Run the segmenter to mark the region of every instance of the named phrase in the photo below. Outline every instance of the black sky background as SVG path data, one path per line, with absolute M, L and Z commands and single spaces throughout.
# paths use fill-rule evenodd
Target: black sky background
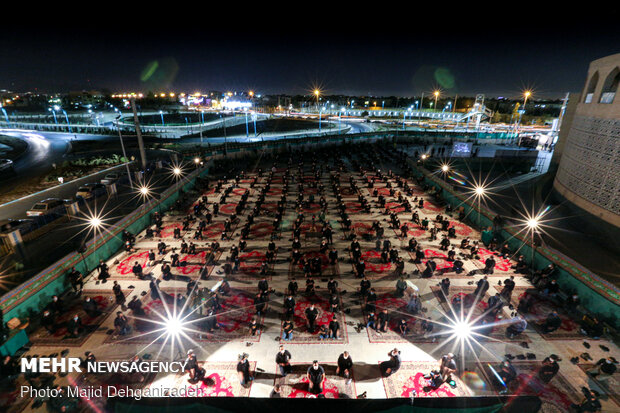
M 238 16 L 223 14 L 168 13 L 165 6 L 158 12 L 133 18 L 129 15 L 107 14 L 89 14 L 66 22 L 49 16 L 20 23 L 0 26 L 0 90 L 58 92 L 87 89 L 107 89 L 113 92 L 134 91 L 234 91 L 253 90 L 259 93 L 306 94 L 317 86 L 327 94 L 410 96 L 442 87 L 446 94 L 472 95 L 478 92 L 493 96 L 518 97 L 525 88 L 533 88 L 538 97 L 561 97 L 566 92 L 579 92 L 583 86 L 589 61 L 620 52 L 620 29 L 617 23 L 617 6 L 598 16 L 576 13 L 563 17 L 555 7 L 547 8 L 535 5 L 524 14 L 466 12 L 443 15 L 437 11 L 449 3 L 426 10 L 411 8 L 399 13 L 398 3 L 377 10 L 345 7 L 336 9 L 319 5 L 320 15 L 313 15 L 309 8 L 296 13 L 287 2 L 285 8 L 269 5 L 269 20 L 248 10 Z M 141 81 L 141 73 L 153 62 L 159 62 L 158 72 L 147 82 Z M 438 81 L 435 72 L 439 68 L 448 75 L 449 82 Z M 273 10 L 286 11 L 287 15 L 275 16 Z

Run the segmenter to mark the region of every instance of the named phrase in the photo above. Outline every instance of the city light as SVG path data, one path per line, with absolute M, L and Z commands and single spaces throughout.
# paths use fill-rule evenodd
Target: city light
M 483 196 L 485 194 L 486 190 L 483 186 L 477 186 L 476 185 L 475 190 L 476 195 L 481 196 Z
M 445 173 L 447 173 L 450 169 L 449 165 L 445 164 L 441 166 L 441 171 Z
M 141 186 L 139 190 L 141 194 L 145 196 L 148 195 L 149 191 L 149 188 L 145 186 Z

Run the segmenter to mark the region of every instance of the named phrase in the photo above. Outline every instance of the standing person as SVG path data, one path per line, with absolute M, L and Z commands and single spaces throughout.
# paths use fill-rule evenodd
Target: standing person
M 443 382 L 447 382 L 450 386 L 454 388 L 456 387 L 451 375 L 457 371 L 457 367 L 454 358 L 454 354 L 448 353 L 441 357 L 440 372 Z
M 287 374 L 291 372 L 290 360 L 292 357 L 289 351 L 284 349 L 284 345 L 280 345 L 279 350 L 276 356 L 275 360 L 279 367 L 281 377 L 286 377 Z
M 286 319 L 283 321 L 282 328 L 282 338 L 284 341 L 288 341 L 293 339 L 293 333 L 294 327 L 293 323 L 290 319 Z
M 316 394 L 321 394 L 323 390 L 323 386 L 325 379 L 325 372 L 322 366 L 320 366 L 317 360 L 314 360 L 312 364 L 307 371 L 307 377 L 309 381 L 309 392 Z
M 83 275 L 73 267 L 72 267 L 70 273 L 69 271 L 68 277 L 73 289 L 77 293 L 81 292 L 83 289 L 84 284 L 83 279 Z
M 121 308 L 125 309 L 125 296 L 123 292 L 122 291 L 121 287 L 115 279 L 112 290 L 115 296 L 116 304 L 121 306 Z
M 388 353 L 389 360 L 385 361 L 380 364 L 380 370 L 383 377 L 387 377 L 396 372 L 400 368 L 401 364 L 401 360 L 400 351 L 396 348 Z
M 316 309 L 314 304 L 312 303 L 305 311 L 305 313 L 307 321 L 307 325 L 309 333 L 313 334 L 316 328 L 316 320 L 318 316 L 318 310 Z
M 389 317 L 388 312 L 386 308 L 384 308 L 382 312 L 379 314 L 378 319 L 379 324 L 378 326 L 378 330 L 382 332 L 387 332 L 387 328 L 389 321 Z
M 247 387 L 254 378 L 250 373 L 250 367 L 248 359 L 249 355 L 246 353 L 244 353 L 239 356 L 239 361 L 236 369 L 239 377 L 240 383 L 243 387 Z
M 552 353 L 551 355 L 544 359 L 541 367 L 538 373 L 539 378 L 545 383 L 549 383 L 555 376 L 559 370 L 559 366 L 558 361 L 560 360 L 558 356 Z
M 339 356 L 337 364 L 336 374 L 346 379 L 346 385 L 350 384 L 352 377 L 352 372 L 353 362 L 351 357 L 348 352 L 349 351 L 345 351 Z

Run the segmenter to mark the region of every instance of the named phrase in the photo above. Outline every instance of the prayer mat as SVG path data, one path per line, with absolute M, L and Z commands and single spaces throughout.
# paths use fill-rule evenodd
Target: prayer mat
M 431 372 L 431 370 L 439 368 L 439 362 L 415 362 L 403 361 L 399 370 L 388 377 L 383 377 L 383 382 L 387 398 L 392 398 L 411 397 L 415 390 L 415 397 L 467 397 L 473 395 L 460 378 L 453 374 L 452 377 L 456 383 L 456 388 L 452 388 L 448 383 L 444 383 L 438 389 L 430 389 L 428 380 L 423 377 Z
M 348 344 L 348 335 L 345 314 L 342 312 L 343 304 L 340 296 L 338 296 L 339 302 L 339 312 L 335 314 L 330 311 L 329 301 L 327 293 L 318 293 L 313 296 L 307 297 L 298 294 L 296 298 L 296 303 L 293 318 L 293 323 L 294 327 L 292 340 L 286 341 L 282 340 L 281 343 L 302 344 Z M 331 339 L 319 340 L 319 328 L 323 325 L 328 326 L 335 315 L 340 325 L 339 339 Z M 305 313 L 306 309 L 310 307 L 313 303 L 318 311 L 318 316 L 316 320 L 316 330 L 311 334 L 307 329 L 307 321 Z M 282 327 L 280 330 L 280 337 L 282 337 Z
M 302 258 L 306 260 L 312 260 L 317 257 L 321 259 L 321 273 L 315 272 L 311 273 L 311 277 L 340 277 L 339 264 L 337 261 L 334 265 L 330 265 L 328 256 L 318 251 L 310 251 L 304 252 L 302 250 L 303 254 Z M 299 280 L 303 279 L 305 275 L 304 272 L 304 267 L 301 261 L 296 264 L 294 264 L 291 259 L 289 266 L 289 278 L 295 278 Z M 300 284 L 300 290 L 304 290 L 304 286 Z
M 580 332 L 580 327 L 578 321 L 574 320 L 562 307 L 558 305 L 549 298 L 544 296 L 532 287 L 515 287 L 512 294 L 513 305 L 518 306 L 518 302 L 524 297 L 527 291 L 533 292 L 533 299 L 529 313 L 524 315 L 530 327 L 534 328 L 545 340 L 583 340 L 584 336 Z M 545 333 L 541 326 L 552 311 L 556 311 L 562 322 L 559 328 L 553 332 Z M 495 287 L 501 290 L 500 286 Z
M 617 372 L 612 375 L 602 380 L 601 377 L 605 377 L 602 372 L 597 376 L 593 376 L 587 375 L 588 379 L 594 382 L 599 388 L 603 390 L 610 400 L 614 402 L 620 412 L 620 373 Z M 577 365 L 585 372 L 593 368 L 597 365 L 590 363 L 581 363 Z
M 375 317 L 376 320 L 380 311 L 387 307 L 389 318 L 388 327 L 385 333 L 371 327 L 366 327 L 367 334 L 370 343 L 428 343 L 433 342 L 433 335 L 425 335 L 421 329 L 422 319 L 415 316 L 409 313 L 407 309 L 408 297 L 397 297 L 393 288 L 381 287 L 374 287 L 377 294 Z M 403 336 L 399 331 L 399 325 L 402 319 L 406 320 L 409 331 Z M 368 319 L 368 311 L 366 311 L 363 300 L 359 301 L 364 317 L 364 324 L 367 325 Z M 424 313 L 420 312 L 418 317 L 425 317 Z M 376 321 L 376 327 L 378 327 L 378 321 Z M 437 329 L 439 325 L 433 326 Z M 437 336 L 437 341 L 441 338 Z
M 178 373 L 174 378 L 172 384 L 165 384 L 169 388 L 187 388 L 187 396 L 192 397 L 249 397 L 251 388 L 253 381 L 250 381 L 247 387 L 241 386 L 238 374 L 236 370 L 237 362 L 205 362 L 199 361 L 199 364 L 206 370 L 205 380 L 194 384 L 189 382 L 189 373 Z M 254 377 L 256 366 L 256 361 L 250 361 L 250 374 Z M 152 384 L 151 388 L 159 387 L 159 384 Z
M 309 391 L 309 381 L 307 377 L 307 371 L 310 365 L 302 363 L 291 363 L 292 371 L 285 377 L 276 376 L 274 384 L 280 384 L 281 387 L 280 394 L 282 398 L 316 398 L 317 395 Z M 339 398 L 347 398 L 351 399 L 356 398 L 356 391 L 354 379 L 347 385 L 347 380 L 341 377 L 336 374 L 337 363 L 327 363 L 319 362 L 319 364 L 325 371 L 326 377 L 321 394 L 326 398 L 336 399 Z M 279 371 L 276 365 L 276 371 Z
M 110 291 L 101 291 L 92 292 L 84 291 L 78 299 L 74 299 L 69 302 L 64 302 L 64 310 L 57 318 L 57 330 L 53 334 L 49 332 L 42 326 L 28 336 L 33 346 L 63 347 L 81 347 L 102 324 L 107 317 L 111 314 L 117 305 L 114 294 Z M 67 330 L 67 323 L 72 319 L 75 314 L 78 314 L 84 326 L 83 331 L 76 337 L 71 337 Z M 86 297 L 90 297 L 97 305 L 100 314 L 93 317 L 89 316 L 83 309 L 82 303 Z

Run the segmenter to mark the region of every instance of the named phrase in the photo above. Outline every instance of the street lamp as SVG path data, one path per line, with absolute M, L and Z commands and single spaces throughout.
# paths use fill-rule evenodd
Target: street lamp
M 48 110 L 52 112 L 54 118 L 55 124 L 58 124 L 56 113 L 54 108 L 48 108 Z
M 435 103 L 434 107 L 437 108 L 437 101 L 440 94 L 440 93 L 437 89 L 435 92 L 434 90 Z
M 317 109 L 318 111 L 319 103 L 320 92 L 317 88 L 316 90 L 315 88 L 314 93 L 316 97 L 316 101 Z
M 163 115 L 163 111 L 160 110 L 159 113 L 161 117 L 162 126 L 165 127 L 165 124 Z

